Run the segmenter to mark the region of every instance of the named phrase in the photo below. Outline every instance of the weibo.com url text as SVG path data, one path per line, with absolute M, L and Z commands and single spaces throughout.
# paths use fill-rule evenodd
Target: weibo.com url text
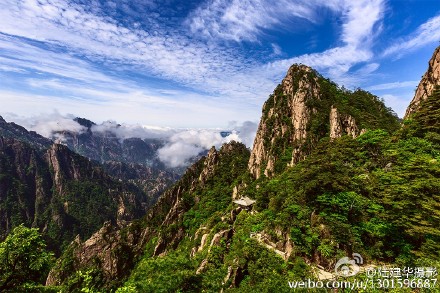
M 366 280 L 340 281 L 331 280 L 329 281 L 316 281 L 308 279 L 307 281 L 289 281 L 288 283 L 290 288 L 295 289 L 309 289 L 313 288 L 338 289 L 352 289 L 350 290 L 359 289 L 383 289 L 406 288 L 435 288 L 438 279 L 374 279 Z

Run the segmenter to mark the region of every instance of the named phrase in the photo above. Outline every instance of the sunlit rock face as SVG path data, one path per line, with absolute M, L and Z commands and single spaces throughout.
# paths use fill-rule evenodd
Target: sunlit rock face
M 404 119 L 406 119 L 415 112 L 416 112 L 420 105 L 420 102 L 426 100 L 433 92 L 436 87 L 440 85 L 440 46 L 436 48 L 430 62 L 429 60 L 429 65 L 428 69 L 422 78 L 418 86 L 413 99 L 407 109 L 405 114 Z

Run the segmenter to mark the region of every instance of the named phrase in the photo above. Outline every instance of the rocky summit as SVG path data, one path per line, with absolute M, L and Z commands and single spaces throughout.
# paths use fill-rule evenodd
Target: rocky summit
M 2 227 L 11 222 L 15 223 L 0 248 L 17 249 L 11 243 L 29 243 L 38 238 L 38 232 L 17 224 L 19 213 L 25 225 L 39 227 L 42 235 L 62 235 L 56 227 L 77 233 L 64 241 L 62 255 L 43 272 L 37 272 L 35 279 L 46 279 L 45 292 L 198 292 L 292 292 L 289 285 L 304 281 L 351 280 L 340 275 L 341 260 L 363 257 L 364 265 L 357 263 L 356 279 L 368 279 L 365 268 L 410 268 L 414 266 L 427 268 L 440 267 L 440 180 L 440 90 L 432 73 L 424 75 L 434 84 L 431 92 L 425 91 L 426 99 L 418 93 L 409 108 L 410 118 L 401 122 L 396 115 L 380 98 L 360 89 L 351 91 L 337 85 L 306 65 L 293 65 L 263 106 L 262 115 L 252 151 L 238 141 L 225 144 L 219 149 L 211 148 L 207 155 L 188 168 L 183 176 L 160 196 L 157 202 L 139 219 L 132 221 L 128 216 L 135 214 L 136 198 L 122 179 L 117 186 L 100 167 L 60 145 L 52 145 L 44 152 L 38 152 L 27 144 L 10 138 L 0 138 L 0 210 L 7 206 L 6 215 L 0 218 Z M 23 247 L 37 247 L 40 255 L 48 255 L 40 240 L 37 244 L 17 246 L 23 251 Z M 13 281 L 0 279 L 0 289 L 13 289 Z M 45 216 L 36 224 L 31 220 L 41 214 Z M 110 219 L 97 218 L 105 211 Z M 45 263 L 50 264 L 50 258 L 39 258 Z M 83 203 L 83 210 L 78 209 L 78 201 Z M 30 209 L 22 209 L 29 201 Z M 431 59 L 430 68 L 436 68 Z M 40 179 L 47 175 L 47 182 Z M 79 228 L 87 227 L 87 233 Z
M 286 166 L 291 166 L 305 158 L 321 138 L 328 137 L 334 139 L 344 135 L 348 135 L 354 138 L 368 130 L 384 126 L 367 118 L 369 113 L 375 115 L 377 119 L 390 123 L 385 127 L 391 131 L 398 127 L 395 122 L 395 117 L 384 106 L 383 102 L 379 98 L 359 89 L 352 92 L 338 86 L 320 75 L 314 70 L 307 66 L 294 64 L 288 71 L 286 76 L 278 86 L 263 106 L 262 115 L 254 143 L 249 163 L 249 171 L 257 179 L 263 174 L 270 177 L 275 173 L 284 170 Z
M 432 57 L 429 62 L 428 68 L 426 72 L 423 76 L 416 90 L 415 95 L 407 109 L 405 114 L 404 119 L 407 119 L 418 110 L 421 102 L 425 100 L 432 95 L 436 87 L 440 86 L 440 47 L 437 47 Z

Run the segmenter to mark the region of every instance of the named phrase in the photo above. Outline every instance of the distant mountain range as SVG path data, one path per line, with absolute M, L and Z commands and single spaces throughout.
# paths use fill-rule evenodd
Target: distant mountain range
M 405 121 L 401 122 L 393 111 L 385 106 L 381 99 L 363 90 L 349 91 L 324 78 L 312 68 L 302 65 L 293 65 L 281 83 L 265 103 L 253 148 L 250 153 L 243 144 L 232 142 L 217 150 L 213 147 L 207 155 L 190 167 L 178 182 L 164 193 L 145 218 L 121 229 L 107 225 L 86 241 L 78 239 L 52 269 L 46 284 L 67 286 L 78 270 L 93 272 L 94 286 L 108 290 L 119 288 L 120 292 L 221 292 L 229 290 L 240 292 L 291 292 L 286 280 L 299 281 L 309 278 L 316 281 L 338 278 L 337 260 L 359 252 L 368 264 L 400 267 L 440 265 L 440 211 L 439 207 L 440 99 L 439 49 L 437 49 L 420 88 L 431 89 L 415 96 Z M 107 256 L 122 250 L 126 257 L 109 260 Z M 60 266 L 65 259 L 75 259 L 74 264 L 68 268 Z M 94 265 L 97 257 L 100 261 L 98 266 Z
M 0 205 L 0 239 L 4 238 L 12 228 L 22 223 L 31 226 L 40 227 L 49 238 L 50 245 L 58 252 L 61 245 L 65 245 L 78 234 L 82 237 L 88 237 L 106 221 L 118 222 L 135 219 L 145 214 L 149 207 L 153 205 L 161 193 L 181 176 L 185 170 L 185 166 L 170 168 L 158 159 L 157 151 L 167 143 L 166 138 L 143 138 L 131 137 L 122 139 L 111 131 L 93 131 L 94 122 L 83 118 L 73 118 L 75 122 L 84 127 L 85 131 L 53 131 L 51 140 L 12 122 L 8 123 L 0 116 L 1 161 L 0 170 L 0 187 L 0 199 L 4 204 Z M 95 205 L 97 200 L 103 204 L 103 212 L 99 211 L 98 206 L 85 208 L 85 214 L 96 213 L 95 220 L 87 224 L 90 219 L 83 219 L 71 206 L 79 203 L 80 197 L 85 205 Z M 190 160 L 195 161 L 208 151 L 204 151 Z M 222 131 L 222 138 L 231 135 L 230 131 Z M 69 201 L 73 195 L 75 203 Z M 125 214 L 125 209 L 131 210 Z
M 76 292 L 291 292 L 288 282 L 336 280 L 363 280 L 369 278 L 356 262 L 357 271 L 353 271 L 353 258 L 363 256 L 363 263 L 372 267 L 431 268 L 440 267 L 440 46 L 435 52 L 403 121 L 378 97 L 360 89 L 350 91 L 321 76 L 315 69 L 295 63 L 262 107 L 262 115 L 251 152 L 243 143 L 232 141 L 218 149 L 214 147 L 188 168 L 182 177 L 157 198 L 151 195 L 163 190 L 167 173 L 152 155 L 161 146 L 161 141 L 136 139 L 121 141 L 109 133 L 95 135 L 91 130 L 93 122 L 83 119 L 76 119 L 88 130 L 80 134 L 67 132 L 58 133 L 67 146 L 56 144 L 16 125 L 0 119 L 0 222 L 4 238 L 10 230 L 21 223 L 39 228 L 48 241 L 52 250 L 62 253 L 48 275 L 44 290 Z M 78 156 L 72 149 L 94 159 Z M 156 183 L 143 186 L 150 178 Z M 346 279 L 350 272 L 359 275 Z
M 13 227 L 23 223 L 29 226 L 40 227 L 47 237 L 54 250 L 60 252 L 62 245 L 68 244 L 77 234 L 87 238 L 107 221 L 122 224 L 126 221 L 141 217 L 156 201 L 161 192 L 180 177 L 176 172 L 166 170 L 163 164 L 155 163 L 154 153 L 161 144 L 160 142 L 148 142 L 138 139 L 130 139 L 124 144 L 110 135 L 94 135 L 89 131 L 83 134 L 63 132 L 67 146 L 54 143 L 53 141 L 14 123 L 8 123 L 0 116 L 0 238 L 3 239 Z M 93 123 L 82 118 L 77 120 L 86 126 Z M 85 156 L 79 155 L 75 151 Z

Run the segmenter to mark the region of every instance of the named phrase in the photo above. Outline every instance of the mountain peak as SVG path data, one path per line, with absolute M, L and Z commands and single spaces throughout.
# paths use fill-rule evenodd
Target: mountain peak
M 307 105 L 320 99 L 320 86 L 318 80 L 319 76 L 316 71 L 306 65 L 298 64 L 294 64 L 289 69 L 285 77 L 265 103 L 263 107 L 262 117 L 259 125 L 249 163 L 249 170 L 257 179 L 263 173 L 267 176 L 271 176 L 276 169 L 283 169 L 287 164 L 297 160 L 301 157 L 300 142 L 305 140 L 307 136 L 307 126 L 311 117 L 312 109 Z M 289 162 L 281 162 L 277 157 L 286 155 L 289 159 Z M 280 162 L 283 167 L 277 166 Z
M 13 122 L 8 122 L 4 120 L 2 116 L 0 116 L 0 136 L 11 138 L 24 142 L 30 145 L 39 150 L 44 150 L 51 146 L 54 143 L 50 140 L 40 135 L 33 131 L 28 131 L 23 127 Z
M 304 73 L 311 72 L 316 73 L 316 72 L 312 67 L 299 63 L 300 64 L 296 63 L 292 65 L 291 65 L 286 75 L 288 75 L 294 72 L 300 72 Z
M 391 132 L 398 127 L 397 117 L 379 98 L 365 91 L 359 89 L 353 92 L 340 87 L 322 76 L 312 68 L 302 64 L 294 64 L 289 69 L 286 76 L 276 88 L 274 92 L 264 104 L 260 123 L 258 128 L 248 166 L 249 171 L 255 178 L 259 178 L 262 174 L 269 177 L 284 170 L 288 166 L 292 166 L 305 158 L 313 149 L 320 139 L 327 137 L 333 140 L 344 135 L 355 137 L 359 135 L 367 129 L 385 128 Z
M 94 125 L 96 125 L 96 123 L 94 123 L 94 122 L 84 118 L 78 117 L 74 118 L 73 120 L 82 126 L 87 127 L 89 129 Z
M 423 76 L 417 88 L 413 99 L 407 109 L 405 114 L 404 119 L 406 119 L 415 112 L 419 109 L 421 102 L 425 100 L 432 95 L 436 87 L 440 85 L 440 46 L 435 49 L 432 57 L 429 62 L 428 70 L 426 72 Z

